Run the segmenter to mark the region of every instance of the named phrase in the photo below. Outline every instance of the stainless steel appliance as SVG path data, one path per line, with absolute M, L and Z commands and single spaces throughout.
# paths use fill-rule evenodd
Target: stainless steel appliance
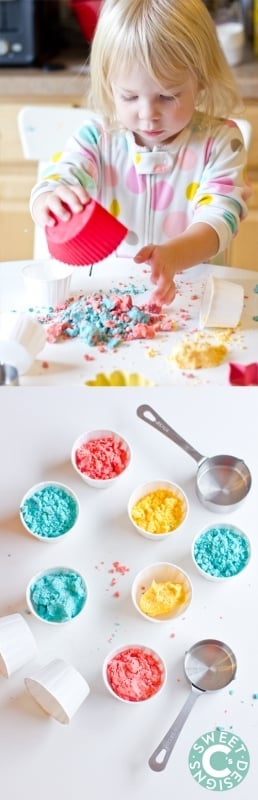
M 59 37 L 59 0 L 0 0 L 0 66 L 16 66 L 37 63 L 42 64 L 44 60 L 58 51 Z

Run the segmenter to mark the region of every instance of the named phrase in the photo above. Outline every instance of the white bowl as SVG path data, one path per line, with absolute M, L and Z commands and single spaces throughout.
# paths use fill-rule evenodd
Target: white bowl
M 85 606 L 88 599 L 88 590 L 86 582 L 81 573 L 71 567 L 57 566 L 43 570 L 32 577 L 27 586 L 26 593 L 26 600 L 29 611 L 38 619 L 50 625 L 57 625 L 66 624 L 74 619 L 81 613 Z M 69 586 L 69 575 L 72 576 L 72 587 Z M 78 587 L 74 588 L 74 580 L 76 581 Z
M 166 681 L 167 673 L 165 662 L 157 652 L 151 648 L 140 644 L 127 644 L 114 650 L 108 654 L 104 661 L 102 672 L 105 685 L 113 697 L 123 702 L 132 704 L 148 700 L 155 696 L 164 686 Z M 110 670 L 114 665 L 114 674 L 110 675 Z M 140 677 L 140 682 L 137 687 L 138 679 Z M 151 684 L 152 676 L 154 682 Z
M 192 587 L 191 582 L 188 576 L 179 566 L 166 562 L 158 562 L 149 565 L 142 569 L 136 576 L 133 582 L 131 594 L 133 603 L 140 615 L 145 619 L 152 622 L 163 622 L 170 621 L 185 613 L 191 603 L 192 597 Z M 147 613 L 140 606 L 140 602 L 143 594 L 151 588 L 153 581 L 157 584 L 164 583 L 170 583 L 178 585 L 180 593 L 176 602 L 166 613 L 161 613 L 156 611 L 155 615 Z M 154 603 L 156 599 L 154 586 Z M 162 607 L 161 600 L 158 607 Z M 152 602 L 152 607 L 154 612 L 154 607 Z
M 240 575 L 247 566 L 250 560 L 251 554 L 251 546 L 250 541 L 246 534 L 239 528 L 236 525 L 218 522 L 207 526 L 198 533 L 193 539 L 191 552 L 194 564 L 201 575 L 209 581 L 218 582 L 229 580 Z
M 108 488 L 114 484 L 124 474 L 131 462 L 131 449 L 127 441 L 117 432 L 106 429 L 98 429 L 82 433 L 75 441 L 72 448 L 71 457 L 72 465 L 79 476 L 89 485 L 95 488 Z M 91 449 L 93 441 L 111 439 L 115 447 L 119 445 L 123 452 L 124 456 L 124 466 L 114 475 L 114 462 L 110 457 L 111 453 L 105 450 L 105 441 L 102 447 L 102 459 L 98 459 L 104 474 L 104 468 L 106 469 L 107 477 L 100 475 L 97 478 L 92 476 L 78 467 L 78 451 L 85 448 L 85 456 L 87 451 L 87 444 Z M 90 467 L 94 468 L 96 460 L 88 450 L 91 460 Z M 112 476 L 108 476 L 112 466 Z
M 180 529 L 186 519 L 189 511 L 189 507 L 187 497 L 181 488 L 176 484 L 170 481 L 163 480 L 159 480 L 146 483 L 139 486 L 133 491 L 129 499 L 128 506 L 128 511 L 129 517 L 136 530 L 144 537 L 155 541 L 159 541 L 166 538 Z M 153 532 L 143 527 L 134 520 L 132 515 L 135 505 L 149 494 L 158 492 L 160 490 L 171 493 L 176 497 L 181 506 L 182 514 L 182 518 L 172 527 L 167 531 L 161 530 L 158 532 Z M 164 516 L 163 519 L 163 525 L 160 526 L 164 528 Z
M 200 328 L 209 327 L 234 328 L 238 325 L 241 315 L 243 307 L 244 295 L 244 291 L 243 286 L 234 282 L 209 276 L 207 280 L 201 302 L 199 324 Z
M 20 507 L 20 518 L 23 525 L 28 532 L 40 541 L 53 543 L 62 540 L 66 535 L 72 531 L 78 520 L 80 507 L 78 499 L 76 495 L 69 487 L 62 483 L 54 481 L 45 481 L 34 485 L 25 494 L 22 499 Z M 49 522 L 49 532 L 42 533 L 44 526 L 46 529 L 46 517 Z M 33 508 L 31 504 L 36 505 L 37 519 L 33 516 Z M 69 501 L 67 509 L 67 516 L 65 520 L 66 509 L 65 504 L 65 497 Z M 51 488 L 53 488 L 54 492 L 51 503 Z M 57 502 L 58 494 L 59 492 L 59 505 Z M 42 502 L 44 497 L 44 505 Z M 68 507 L 72 504 L 72 508 Z

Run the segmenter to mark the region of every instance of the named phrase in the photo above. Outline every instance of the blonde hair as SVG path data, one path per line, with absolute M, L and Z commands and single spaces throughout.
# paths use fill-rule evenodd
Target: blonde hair
M 202 0 L 105 0 L 99 17 L 92 44 L 90 58 L 90 89 L 88 97 L 88 104 L 104 116 L 107 126 L 120 126 L 116 117 L 112 89 L 112 82 L 120 72 L 128 72 L 134 63 L 139 63 L 159 86 L 166 90 L 178 83 L 185 71 L 189 71 L 197 79 L 199 88 L 196 101 L 196 110 L 203 111 L 207 119 L 214 117 L 225 117 L 243 110 L 233 75 L 218 41 L 215 25 Z

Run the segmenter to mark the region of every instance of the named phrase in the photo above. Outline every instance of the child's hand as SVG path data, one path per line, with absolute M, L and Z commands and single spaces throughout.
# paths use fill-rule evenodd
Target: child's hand
M 80 184 L 73 186 L 69 186 L 65 184 L 59 184 L 55 190 L 42 193 L 34 202 L 32 210 L 35 221 L 42 227 L 55 225 L 55 217 L 67 222 L 70 218 L 72 213 L 80 213 L 91 199 L 86 190 Z
M 169 304 L 175 299 L 176 289 L 173 278 L 176 270 L 173 267 L 169 245 L 155 245 L 151 244 L 144 247 L 138 252 L 134 259 L 135 263 L 146 263 L 150 265 L 151 269 L 151 279 L 152 283 L 156 284 L 156 288 L 152 295 L 152 301 L 158 304 L 158 305 Z

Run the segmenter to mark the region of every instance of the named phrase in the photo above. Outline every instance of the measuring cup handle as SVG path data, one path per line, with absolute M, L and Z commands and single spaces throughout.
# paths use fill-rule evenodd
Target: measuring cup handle
M 200 693 L 192 689 L 186 701 L 177 717 L 149 759 L 148 764 L 153 771 L 161 771 L 165 768 L 182 728 L 183 727 L 192 707 L 196 701 Z
M 203 455 L 201 454 L 194 448 L 181 436 L 162 419 L 154 409 L 146 403 L 138 407 L 136 412 L 139 417 L 157 430 L 162 433 L 189 454 L 198 464 L 203 459 Z

